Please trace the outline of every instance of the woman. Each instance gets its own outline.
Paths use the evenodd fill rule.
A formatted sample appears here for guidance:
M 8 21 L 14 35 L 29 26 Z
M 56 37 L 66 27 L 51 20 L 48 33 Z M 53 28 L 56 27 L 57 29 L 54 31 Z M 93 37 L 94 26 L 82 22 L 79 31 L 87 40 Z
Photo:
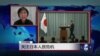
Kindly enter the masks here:
M 33 25 L 33 23 L 29 20 L 27 18 L 29 14 L 28 10 L 24 7 L 20 7 L 22 8 L 19 8 L 18 13 L 18 15 L 20 19 L 15 22 L 14 25 Z

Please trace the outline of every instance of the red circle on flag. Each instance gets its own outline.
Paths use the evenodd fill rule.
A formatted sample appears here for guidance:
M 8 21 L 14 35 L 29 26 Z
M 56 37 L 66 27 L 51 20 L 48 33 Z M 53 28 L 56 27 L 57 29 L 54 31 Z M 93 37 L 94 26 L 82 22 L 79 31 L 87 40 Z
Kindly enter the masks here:
M 44 25 L 47 26 L 47 19 L 44 20 Z

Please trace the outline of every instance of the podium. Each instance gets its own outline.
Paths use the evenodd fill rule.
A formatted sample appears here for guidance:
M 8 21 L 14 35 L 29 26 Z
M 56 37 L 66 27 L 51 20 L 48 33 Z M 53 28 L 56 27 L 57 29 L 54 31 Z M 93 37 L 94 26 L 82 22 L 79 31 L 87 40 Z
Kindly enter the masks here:
M 66 29 L 71 27 L 61 26 L 60 29 L 60 41 L 66 41 L 67 43 L 67 36 L 68 36 L 67 32 L 69 31 Z

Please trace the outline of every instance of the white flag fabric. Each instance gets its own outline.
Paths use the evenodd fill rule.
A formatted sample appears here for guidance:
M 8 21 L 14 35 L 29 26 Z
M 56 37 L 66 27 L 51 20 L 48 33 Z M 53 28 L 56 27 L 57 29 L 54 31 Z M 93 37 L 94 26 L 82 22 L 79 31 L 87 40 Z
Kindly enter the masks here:
M 47 21 L 46 14 L 44 12 L 41 22 L 41 30 L 43 30 L 46 35 L 47 32 Z

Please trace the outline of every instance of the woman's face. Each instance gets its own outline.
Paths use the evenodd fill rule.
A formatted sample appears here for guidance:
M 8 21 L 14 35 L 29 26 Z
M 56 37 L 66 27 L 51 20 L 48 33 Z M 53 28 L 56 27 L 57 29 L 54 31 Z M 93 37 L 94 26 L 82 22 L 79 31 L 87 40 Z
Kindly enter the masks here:
M 22 10 L 19 14 L 20 19 L 25 20 L 27 19 L 28 15 L 26 11 L 27 10 Z

